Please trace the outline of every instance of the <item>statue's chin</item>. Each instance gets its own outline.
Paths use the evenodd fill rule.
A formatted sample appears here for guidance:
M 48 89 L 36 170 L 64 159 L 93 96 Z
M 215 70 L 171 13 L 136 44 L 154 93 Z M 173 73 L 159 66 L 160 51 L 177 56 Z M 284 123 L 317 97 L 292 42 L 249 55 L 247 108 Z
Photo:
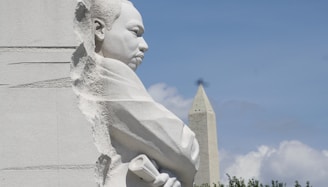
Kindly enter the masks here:
M 137 68 L 136 64 L 130 63 L 131 64 L 127 64 L 134 72 Z
M 140 64 L 141 63 L 141 59 L 140 61 L 132 62 L 131 62 L 127 64 L 133 71 L 137 71 L 136 70 Z

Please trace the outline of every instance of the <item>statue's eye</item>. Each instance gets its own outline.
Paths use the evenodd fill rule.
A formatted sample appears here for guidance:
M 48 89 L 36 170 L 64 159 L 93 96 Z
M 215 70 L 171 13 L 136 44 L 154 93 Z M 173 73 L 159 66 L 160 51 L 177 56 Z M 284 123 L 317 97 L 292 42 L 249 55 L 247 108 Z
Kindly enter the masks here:
M 131 32 L 137 36 L 139 36 L 139 30 L 137 29 L 132 29 Z
M 139 26 L 133 26 L 127 29 L 136 36 L 138 37 L 142 37 L 142 36 L 144 32 L 144 31 L 143 27 Z

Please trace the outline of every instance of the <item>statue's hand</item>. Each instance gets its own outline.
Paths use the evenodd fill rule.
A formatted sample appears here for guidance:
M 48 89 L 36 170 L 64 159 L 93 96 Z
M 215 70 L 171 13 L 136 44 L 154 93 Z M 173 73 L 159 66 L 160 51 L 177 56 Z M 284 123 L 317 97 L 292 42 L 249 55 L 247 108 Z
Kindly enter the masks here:
M 181 183 L 174 177 L 175 178 L 169 178 L 169 179 L 164 185 L 164 187 L 181 187 Z
M 153 181 L 153 186 L 155 187 L 159 187 L 164 185 L 169 179 L 170 178 L 168 174 L 166 173 L 160 173 L 155 179 L 154 183 Z
M 146 155 L 142 154 L 132 159 L 129 165 L 129 170 L 136 174 L 138 176 L 145 181 L 150 183 L 151 184 L 155 187 L 181 187 L 181 185 L 180 181 L 178 181 L 176 177 L 170 177 L 169 174 L 171 172 L 162 171 L 160 172 L 155 161 L 152 162 Z
M 156 187 L 181 187 L 181 183 L 174 177 L 171 177 L 171 179 L 167 173 L 160 173 L 156 178 L 154 182 L 153 181 L 153 186 Z

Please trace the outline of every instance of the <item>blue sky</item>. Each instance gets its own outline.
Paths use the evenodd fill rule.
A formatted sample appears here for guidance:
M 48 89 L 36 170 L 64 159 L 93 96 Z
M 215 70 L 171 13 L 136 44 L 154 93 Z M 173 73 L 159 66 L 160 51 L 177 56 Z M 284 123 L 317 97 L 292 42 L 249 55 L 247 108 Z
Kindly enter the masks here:
M 220 154 L 224 156 L 229 155 L 226 159 L 221 158 L 221 173 L 230 169 L 237 164 L 237 157 L 250 158 L 253 153 L 263 154 L 263 146 L 269 150 L 275 150 L 277 154 L 282 152 L 287 147 L 294 148 L 300 146 L 302 150 L 312 150 L 322 156 L 323 162 L 328 163 L 327 151 L 328 147 L 328 20 L 328 1 L 320 0 L 313 1 L 305 0 L 234 0 L 178 1 L 169 0 L 165 1 L 134 1 L 135 6 L 139 9 L 143 17 L 146 31 L 144 36 L 149 45 L 149 50 L 142 65 L 137 72 L 147 88 L 160 89 L 151 93 L 161 93 L 160 100 L 169 108 L 175 107 L 184 119 L 197 88 L 194 82 L 201 77 L 210 84 L 206 89 L 217 115 Z M 318 179 L 309 177 L 318 186 L 323 179 Z M 266 160 L 271 159 L 273 155 L 264 153 Z M 325 170 L 324 178 L 328 178 L 328 170 Z M 294 182 L 295 178 L 283 178 Z M 175 102 L 166 103 L 173 97 Z M 257 174 L 259 178 L 266 179 L 263 175 Z M 263 169 L 266 162 L 259 163 Z M 274 174 L 272 170 L 268 172 L 273 178 Z

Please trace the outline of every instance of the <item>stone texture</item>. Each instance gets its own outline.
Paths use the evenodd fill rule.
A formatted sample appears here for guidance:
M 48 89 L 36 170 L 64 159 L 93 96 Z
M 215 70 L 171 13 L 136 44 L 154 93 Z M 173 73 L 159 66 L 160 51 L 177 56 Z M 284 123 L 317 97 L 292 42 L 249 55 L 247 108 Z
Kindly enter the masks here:
M 73 30 L 74 9 L 76 4 L 76 0 L 32 0 L 28 1 L 12 0 L 1 0 L 0 5 L 0 96 L 1 100 L 0 109 L 0 186 L 11 187 L 71 187 L 75 186 L 84 187 L 96 186 L 94 174 L 94 163 L 99 155 L 94 145 L 90 125 L 77 108 L 77 100 L 70 86 L 69 71 L 71 56 L 78 43 Z M 198 152 L 197 146 L 193 146 L 182 140 L 182 151 Z M 188 184 L 192 183 L 193 175 L 196 168 L 191 169 L 175 164 L 170 164 L 180 170 L 184 169 L 193 174 L 188 177 Z M 184 128 L 184 135 L 173 128 L 167 128 L 177 133 L 166 133 L 170 136 L 194 135 Z M 164 118 L 160 114 L 160 118 L 166 123 L 172 119 L 178 122 L 168 124 L 184 126 L 180 120 L 175 117 Z M 178 158 L 170 153 L 172 158 L 155 154 L 159 157 L 165 157 L 161 160 L 169 162 Z M 192 162 L 197 162 L 198 154 L 192 154 Z M 168 113 L 164 107 L 155 105 L 160 109 Z M 142 134 L 141 128 L 133 127 Z M 137 187 L 134 183 L 130 182 L 129 186 Z M 183 139 L 195 138 L 187 136 Z M 168 151 L 163 151 L 163 154 L 168 154 Z M 134 175 L 135 180 L 141 180 Z M 184 171 L 179 175 L 186 175 Z M 198 145 L 196 140 L 192 143 Z
M 28 1 L 12 0 L 1 0 L 0 5 L 0 91 L 0 186 L 7 187 L 71 187 L 76 186 L 85 187 L 96 186 L 94 177 L 95 159 L 98 155 L 93 143 L 90 124 L 84 118 L 77 107 L 76 97 L 71 89 L 69 76 L 71 55 L 77 43 L 72 25 L 76 0 L 32 0 Z
M 217 134 L 216 119 L 214 111 L 201 83 L 195 97 L 191 108 L 189 112 L 189 125 L 191 129 L 195 132 L 197 140 L 199 141 L 200 149 L 200 166 L 195 178 L 195 184 L 199 185 L 204 183 L 217 184 L 219 180 L 220 173 L 219 172 L 219 158 L 218 151 Z
M 76 99 L 70 88 L 0 88 L 0 97 L 2 100 L 0 108 L 1 118 L 0 135 L 0 178 L 0 186 L 12 187 L 19 186 L 20 183 L 24 183 L 23 187 L 42 187 L 47 186 L 66 187 L 75 185 L 70 185 L 75 178 L 82 177 L 74 184 L 80 186 L 91 186 L 89 184 L 94 184 L 94 164 L 97 151 L 94 146 L 89 125 L 76 107 Z
M 0 42 L 1 46 L 15 46 L 13 47 L 22 46 L 73 46 L 76 42 L 76 38 L 72 29 L 73 18 L 76 1 L 74 0 L 31 0 L 27 1 L 15 0 L 0 0 L 0 34 L 1 32 Z
M 79 107 L 86 118 L 92 124 L 96 147 L 101 155 L 110 158 L 111 162 L 99 162 L 97 174 L 99 178 L 98 183 L 100 187 L 110 187 L 114 186 L 125 187 L 158 187 L 162 186 L 171 187 L 192 187 L 199 160 L 199 147 L 194 133 L 176 116 L 151 98 L 138 76 L 134 72 L 142 61 L 148 46 L 143 37 L 144 28 L 142 18 L 138 10 L 128 1 L 113 0 L 109 1 L 87 1 L 78 3 L 75 25 L 76 31 L 84 42 L 74 53 L 71 72 L 71 77 L 73 81 L 73 89 L 79 99 Z

